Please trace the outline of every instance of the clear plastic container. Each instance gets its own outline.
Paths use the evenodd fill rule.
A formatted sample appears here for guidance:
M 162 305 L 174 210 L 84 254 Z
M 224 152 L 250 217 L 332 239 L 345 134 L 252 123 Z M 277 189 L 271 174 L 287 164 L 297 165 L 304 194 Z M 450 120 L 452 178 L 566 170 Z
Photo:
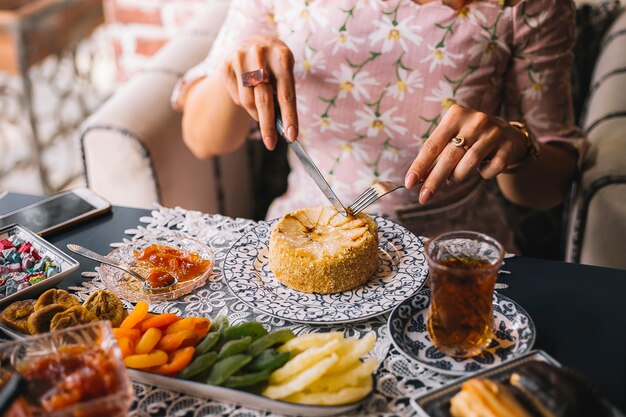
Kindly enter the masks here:
M 65 417 L 111 417 L 127 415 L 133 396 L 133 389 L 118 346 L 108 321 L 99 321 L 54 332 L 31 337 L 17 341 L 0 344 L 0 379 L 6 380 L 17 371 L 26 380 L 19 392 L 29 403 L 29 412 L 34 416 Z

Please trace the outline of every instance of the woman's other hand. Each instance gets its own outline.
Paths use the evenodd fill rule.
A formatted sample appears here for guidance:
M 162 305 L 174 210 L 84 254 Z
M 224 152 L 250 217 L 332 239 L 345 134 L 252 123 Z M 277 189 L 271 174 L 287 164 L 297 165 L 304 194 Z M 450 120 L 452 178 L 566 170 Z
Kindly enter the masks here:
M 418 201 L 422 204 L 427 203 L 445 182 L 459 183 L 477 171 L 485 179 L 493 179 L 510 165 L 515 163 L 526 157 L 528 151 L 522 132 L 502 119 L 455 104 L 448 111 L 422 147 L 406 175 L 405 184 L 407 188 L 413 188 L 419 181 L 423 182 Z
M 294 58 L 292 53 L 285 43 L 273 37 L 261 36 L 252 36 L 243 41 L 229 59 L 224 63 L 221 73 L 228 91 L 234 103 L 244 108 L 250 116 L 259 122 L 262 138 L 265 145 L 270 151 L 276 147 L 277 137 L 274 125 L 274 85 L 287 138 L 292 141 L 298 137 L 298 121 L 296 107 L 295 83 L 293 74 Z M 242 83 L 242 73 L 263 68 L 270 75 L 270 83 L 260 83 L 253 87 L 244 87 Z

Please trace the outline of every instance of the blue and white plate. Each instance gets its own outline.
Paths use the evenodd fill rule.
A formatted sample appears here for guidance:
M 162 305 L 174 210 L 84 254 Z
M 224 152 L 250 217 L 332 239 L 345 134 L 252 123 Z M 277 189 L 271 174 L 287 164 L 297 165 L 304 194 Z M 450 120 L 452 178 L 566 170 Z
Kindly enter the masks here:
M 269 315 L 294 322 L 314 324 L 332 324 L 358 321 L 385 313 L 416 293 L 423 285 L 427 278 L 428 270 L 421 240 L 405 228 L 385 218 L 372 216 L 378 224 L 379 242 L 379 268 L 370 281 L 358 288 L 349 291 L 333 294 L 310 294 L 296 291 L 281 284 L 274 276 L 269 265 L 269 238 L 273 222 L 260 222 L 244 234 L 230 249 L 224 260 L 223 269 L 227 284 L 234 295 L 253 308 Z
M 430 289 L 418 293 L 398 306 L 391 314 L 388 322 L 389 332 L 393 343 L 398 350 L 410 358 L 419 362 L 422 366 L 443 374 L 456 375 L 462 375 L 495 366 L 529 351 L 533 346 L 536 335 L 535 326 L 527 312 L 515 302 L 496 292 L 493 299 L 494 315 L 494 338 L 487 350 L 480 355 L 470 358 L 455 358 L 445 355 L 432 345 L 428 334 L 426 322 L 428 307 L 430 300 Z

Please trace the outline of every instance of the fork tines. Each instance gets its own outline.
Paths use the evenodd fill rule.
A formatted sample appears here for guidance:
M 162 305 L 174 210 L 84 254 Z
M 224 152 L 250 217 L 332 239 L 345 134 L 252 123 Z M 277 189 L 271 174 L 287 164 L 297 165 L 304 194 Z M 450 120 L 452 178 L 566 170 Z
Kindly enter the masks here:
M 357 214 L 369 205 L 378 198 L 378 194 L 372 187 L 368 187 L 364 192 L 360 194 L 357 198 L 347 209 L 351 215 L 355 215 Z

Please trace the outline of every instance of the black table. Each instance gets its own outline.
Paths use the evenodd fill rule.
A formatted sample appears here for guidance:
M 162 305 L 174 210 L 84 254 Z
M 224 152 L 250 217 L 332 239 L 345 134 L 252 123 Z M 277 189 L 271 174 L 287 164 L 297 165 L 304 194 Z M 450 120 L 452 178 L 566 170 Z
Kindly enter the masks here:
M 504 280 L 511 285 L 503 293 L 523 306 L 532 317 L 537 329 L 537 337 L 535 348 L 544 350 L 564 365 L 580 370 L 606 398 L 623 411 L 626 406 L 626 271 L 523 257 L 517 257 L 506 261 L 506 267 L 512 274 Z M 108 243 L 121 241 L 126 236 L 124 230 L 138 226 L 140 216 L 146 216 L 150 211 L 120 207 L 113 207 L 112 213 L 90 221 L 48 238 L 55 245 L 64 248 L 67 243 L 77 243 L 101 253 L 108 253 L 111 249 Z M 42 198 L 20 194 L 10 194 L 0 200 L 0 215 Z M 79 274 L 84 271 L 92 271 L 97 263 L 80 258 L 80 269 L 62 283 L 61 288 L 79 284 L 84 278 Z

